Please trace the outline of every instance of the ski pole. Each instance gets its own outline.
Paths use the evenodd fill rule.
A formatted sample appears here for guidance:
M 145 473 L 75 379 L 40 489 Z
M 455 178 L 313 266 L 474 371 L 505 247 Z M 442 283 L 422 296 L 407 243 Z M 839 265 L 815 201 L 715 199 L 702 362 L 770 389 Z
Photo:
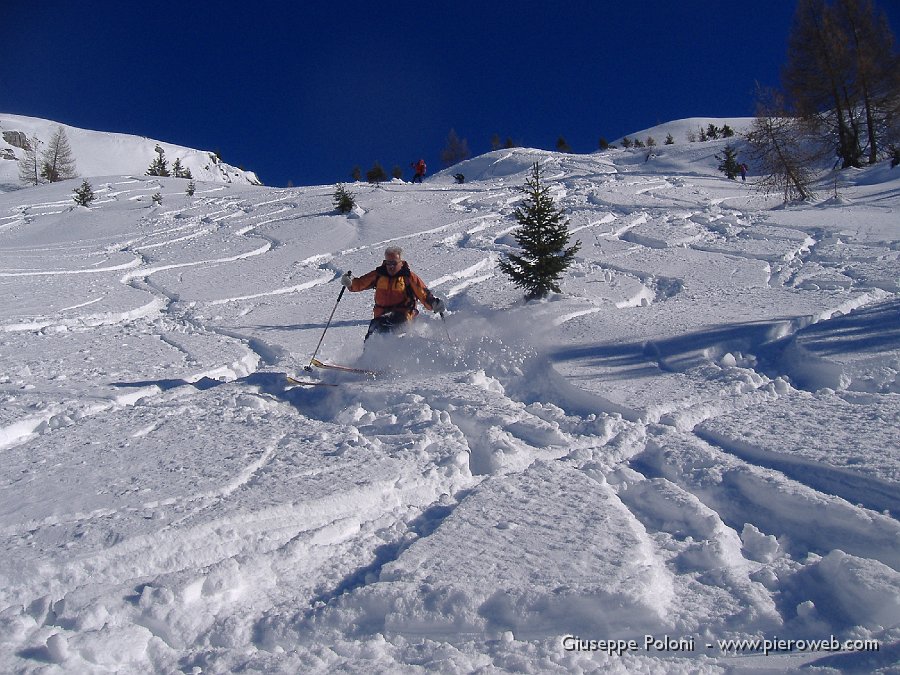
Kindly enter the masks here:
M 444 312 L 439 312 L 440 316 L 446 332 L 448 339 L 448 341 L 453 342 L 452 338 L 450 335 L 449 330 L 447 326 L 444 314 Z
M 304 367 L 304 371 L 312 371 L 312 365 L 320 348 L 338 305 L 347 287 L 342 286 L 335 304 L 332 310 L 322 334 L 308 365 Z M 350 273 L 349 269 L 346 273 Z

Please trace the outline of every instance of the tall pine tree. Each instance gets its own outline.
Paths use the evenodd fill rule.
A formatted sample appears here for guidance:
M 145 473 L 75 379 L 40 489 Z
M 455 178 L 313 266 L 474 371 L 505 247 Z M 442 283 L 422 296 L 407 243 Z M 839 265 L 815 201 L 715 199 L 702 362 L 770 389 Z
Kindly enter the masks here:
M 509 253 L 508 260 L 499 261 L 499 267 L 516 285 L 526 291 L 526 300 L 545 298 L 551 292 L 561 293 L 558 282 L 565 270 L 569 267 L 581 245 L 580 241 L 569 247 L 568 222 L 564 220 L 562 209 L 557 209 L 548 186 L 542 182 L 542 174 L 539 163 L 535 163 L 523 189 L 526 196 L 524 204 L 516 209 L 515 216 L 520 225 L 513 236 L 523 251 L 521 255 Z

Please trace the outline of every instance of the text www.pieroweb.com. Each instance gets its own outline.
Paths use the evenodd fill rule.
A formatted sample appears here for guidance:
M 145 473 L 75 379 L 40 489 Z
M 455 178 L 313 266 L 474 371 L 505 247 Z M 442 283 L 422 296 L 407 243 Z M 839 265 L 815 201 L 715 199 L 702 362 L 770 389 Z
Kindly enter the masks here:
M 694 636 L 681 637 L 644 635 L 642 640 L 632 639 L 587 639 L 573 635 L 566 635 L 561 639 L 564 651 L 591 652 L 599 652 L 618 655 L 635 652 L 696 652 L 698 647 L 708 650 L 717 650 L 722 653 L 759 653 L 766 655 L 773 653 L 796 652 L 851 652 L 878 651 L 881 647 L 879 641 L 874 639 L 852 639 L 842 640 L 832 635 L 822 639 L 794 639 L 774 637 L 768 638 L 735 638 L 710 641 L 697 641 Z

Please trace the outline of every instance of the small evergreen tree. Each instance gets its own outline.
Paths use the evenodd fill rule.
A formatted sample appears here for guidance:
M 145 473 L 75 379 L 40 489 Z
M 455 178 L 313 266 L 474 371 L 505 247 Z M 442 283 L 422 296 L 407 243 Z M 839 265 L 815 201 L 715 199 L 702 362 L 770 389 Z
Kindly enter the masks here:
M 351 176 L 354 182 L 359 182 L 362 178 L 362 174 L 361 169 L 358 165 L 354 166 L 351 172 Z
M 380 163 L 376 161 L 371 169 L 366 172 L 366 180 L 370 183 L 379 183 L 387 180 L 387 175 Z
M 157 154 L 157 158 L 153 160 L 145 175 L 167 177 L 171 175 L 168 169 L 168 161 L 166 160 L 164 151 L 158 144 L 154 147 Z
M 707 128 L 706 133 L 707 138 L 715 140 L 719 138 L 720 129 L 714 124 L 710 123 Z
M 721 130 L 721 134 L 723 138 L 732 138 L 735 134 L 734 130 L 726 123 Z
M 556 150 L 560 152 L 569 153 L 571 152 L 571 148 L 563 136 L 559 136 L 556 142 Z
M 162 203 L 162 196 L 160 192 L 157 192 L 151 196 L 151 200 L 157 205 L 161 205 Z
M 666 139 L 665 141 L 665 145 L 671 145 L 675 143 L 674 138 L 671 133 L 667 133 Z
M 548 186 L 542 182 L 542 174 L 539 163 L 535 163 L 523 189 L 526 196 L 523 205 L 516 209 L 515 216 L 520 226 L 513 235 L 523 252 L 521 255 L 509 254 L 508 259 L 499 262 L 500 269 L 519 287 L 524 289 L 528 300 L 546 297 L 551 291 L 559 293 L 558 280 L 570 265 L 581 245 L 580 241 L 571 246 L 567 247 L 569 241 L 568 222 L 563 220 L 563 211 L 556 208 Z
M 652 136 L 648 136 L 646 140 L 646 146 L 651 148 L 656 146 L 656 142 L 654 138 Z
M 606 138 L 601 136 L 598 142 L 598 147 L 601 151 L 605 151 L 609 149 L 610 145 Z
M 492 136 L 490 142 L 492 151 L 500 149 L 502 144 L 499 135 L 495 133 Z
M 191 179 L 188 184 L 186 190 L 186 194 L 189 196 L 193 196 L 195 192 L 196 187 L 194 181 Z
M 333 194 L 333 204 L 339 213 L 348 213 L 352 211 L 356 204 L 354 195 L 347 190 L 346 189 L 343 184 L 337 184 L 335 191 Z
M 92 190 L 92 187 L 86 179 L 84 179 L 80 187 L 74 190 L 74 201 L 79 205 L 87 207 L 94 200 L 95 196 Z
M 737 159 L 737 153 L 735 148 L 728 143 L 723 150 L 723 155 L 715 155 L 715 159 L 719 160 L 718 170 L 725 174 L 728 179 L 735 180 L 740 170 L 740 165 Z
M 173 164 L 172 169 L 172 174 L 175 178 L 179 178 L 192 179 L 192 175 L 190 169 L 182 165 L 180 158 L 176 158 Z
M 634 144 L 632 140 L 625 136 L 622 140 L 622 146 L 625 148 L 631 148 Z

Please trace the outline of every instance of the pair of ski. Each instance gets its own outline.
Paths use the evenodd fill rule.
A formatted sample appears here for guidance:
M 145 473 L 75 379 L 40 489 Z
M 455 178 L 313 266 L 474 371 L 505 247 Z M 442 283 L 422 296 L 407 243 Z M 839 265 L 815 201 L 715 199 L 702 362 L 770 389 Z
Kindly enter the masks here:
M 312 371 L 313 367 L 330 370 L 335 370 L 341 372 L 365 375 L 373 378 L 379 376 L 379 371 L 352 367 L 336 364 L 323 362 L 315 358 L 313 358 L 309 366 L 303 368 L 308 371 Z M 336 384 L 310 380 L 301 380 L 290 376 L 286 376 L 288 383 L 293 386 L 339 386 Z

